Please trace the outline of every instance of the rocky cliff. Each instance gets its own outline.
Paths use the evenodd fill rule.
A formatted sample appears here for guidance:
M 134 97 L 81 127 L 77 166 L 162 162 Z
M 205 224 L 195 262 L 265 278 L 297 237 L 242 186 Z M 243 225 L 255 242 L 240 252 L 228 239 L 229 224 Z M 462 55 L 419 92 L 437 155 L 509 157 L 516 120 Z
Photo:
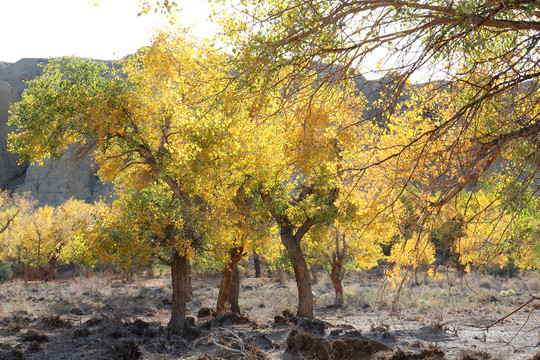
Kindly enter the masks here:
M 43 204 L 57 205 L 72 197 L 91 202 L 112 192 L 112 186 L 108 184 L 103 185 L 95 174 L 95 169 L 90 158 L 72 162 L 69 156 L 62 160 L 55 162 L 46 162 L 41 166 L 30 164 L 18 164 L 18 157 L 7 150 L 7 136 L 13 129 L 7 126 L 10 105 L 21 99 L 21 95 L 25 88 L 25 81 L 29 81 L 42 74 L 40 65 L 47 64 L 47 59 L 23 59 L 15 63 L 0 62 L 0 189 L 5 189 L 17 192 L 29 192 Z

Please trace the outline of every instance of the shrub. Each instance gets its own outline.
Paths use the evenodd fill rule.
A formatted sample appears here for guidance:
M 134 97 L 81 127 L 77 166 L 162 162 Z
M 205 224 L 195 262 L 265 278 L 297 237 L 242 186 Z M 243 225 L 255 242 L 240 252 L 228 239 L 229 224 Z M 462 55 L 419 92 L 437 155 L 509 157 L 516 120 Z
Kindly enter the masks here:
M 0 263 L 0 283 L 5 282 L 11 279 L 13 275 L 10 264 L 6 263 Z
M 499 265 L 492 265 L 488 267 L 488 274 L 495 276 L 512 278 L 518 275 L 520 270 L 512 261 L 509 261 L 505 266 L 501 268 Z

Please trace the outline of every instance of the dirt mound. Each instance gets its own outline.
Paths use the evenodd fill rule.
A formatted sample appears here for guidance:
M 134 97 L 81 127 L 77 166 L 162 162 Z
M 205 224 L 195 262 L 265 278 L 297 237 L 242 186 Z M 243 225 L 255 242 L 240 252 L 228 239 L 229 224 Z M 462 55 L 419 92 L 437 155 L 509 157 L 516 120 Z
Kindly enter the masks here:
M 486 352 L 480 351 L 482 352 L 466 352 L 461 354 L 457 359 L 458 360 L 498 360 L 490 354 Z
M 274 326 L 280 326 L 284 325 L 289 326 L 296 325 L 304 331 L 314 334 L 319 335 L 325 335 L 325 330 L 332 325 L 328 323 L 317 319 L 309 319 L 295 316 L 288 310 L 284 310 L 281 315 L 276 315 L 274 318 Z
M 42 327 L 48 330 L 55 330 L 57 329 L 71 327 L 71 323 L 62 319 L 61 319 L 59 315 L 55 314 L 56 315 L 45 316 L 41 317 L 39 321 L 40 321 Z
M 131 339 L 122 339 L 118 341 L 113 345 L 113 355 L 115 359 L 122 360 L 137 360 L 141 358 L 143 353 L 141 348 L 136 342 Z
M 85 325 L 89 327 L 95 326 L 103 322 L 104 320 L 104 318 L 103 317 L 95 316 L 91 317 L 91 318 L 84 322 L 84 326 Z
M 5 336 L 14 335 L 18 333 L 25 328 L 33 321 L 33 317 L 29 316 L 28 312 L 24 311 L 20 311 L 15 314 L 9 317 L 3 317 L 0 321 L 0 336 Z
M 42 333 L 35 330 L 30 330 L 20 336 L 20 340 L 24 342 L 31 342 L 35 341 L 39 343 L 42 342 L 48 342 L 50 338 L 46 335 Z
M 183 337 L 188 341 L 193 341 L 199 338 L 202 334 L 200 330 L 195 326 L 186 326 L 182 332 Z
M 14 346 L 11 344 L 1 343 L 0 346 L 0 360 L 26 360 L 26 357 L 20 348 L 20 345 L 16 346 Z
M 137 336 L 154 337 L 158 335 L 161 329 L 161 325 L 157 323 L 151 322 L 146 322 L 140 319 L 136 319 L 133 323 L 127 323 L 126 326 L 129 331 L 133 334 Z
M 220 314 L 216 316 L 216 318 L 211 321 L 212 326 L 237 325 L 242 324 L 250 324 L 251 320 L 247 317 L 243 315 L 234 313 L 226 313 L 224 314 Z
M 383 351 L 393 351 L 389 346 L 376 340 L 372 340 L 348 338 L 333 340 L 327 340 L 321 337 L 311 335 L 300 330 L 291 330 L 286 342 L 287 347 L 286 352 L 288 359 L 301 359 L 305 358 L 326 359 L 330 358 L 338 360 L 366 360 L 371 359 L 374 354 Z
M 435 346 L 429 347 L 424 347 L 420 349 L 409 349 L 405 350 L 399 349 L 393 352 L 380 353 L 375 356 L 374 360 L 442 360 L 446 359 L 445 354 L 441 349 Z
M 79 307 L 75 307 L 71 309 L 70 312 L 72 314 L 80 316 L 84 315 L 84 311 L 80 308 Z
M 91 335 L 91 331 L 89 329 L 85 328 L 79 328 L 81 329 L 76 329 L 73 333 L 72 338 L 75 339 L 79 338 L 83 338 L 87 337 Z
M 203 319 L 212 317 L 212 318 L 216 316 L 216 312 L 213 308 L 209 307 L 202 307 L 198 310 L 197 314 L 197 318 L 199 319 Z
M 412 344 L 410 349 L 401 349 L 391 352 L 378 353 L 374 358 L 376 360 L 449 360 L 450 358 L 445 355 L 444 351 L 436 346 L 426 346 L 420 342 Z M 496 360 L 499 359 L 492 356 L 492 355 L 486 352 L 464 352 L 456 358 L 451 358 L 457 360 Z
M 329 328 L 329 324 L 323 321 L 316 319 L 310 320 L 312 319 L 302 319 L 298 322 L 298 326 L 303 330 L 309 333 L 320 335 L 324 335 L 325 333 L 325 329 Z

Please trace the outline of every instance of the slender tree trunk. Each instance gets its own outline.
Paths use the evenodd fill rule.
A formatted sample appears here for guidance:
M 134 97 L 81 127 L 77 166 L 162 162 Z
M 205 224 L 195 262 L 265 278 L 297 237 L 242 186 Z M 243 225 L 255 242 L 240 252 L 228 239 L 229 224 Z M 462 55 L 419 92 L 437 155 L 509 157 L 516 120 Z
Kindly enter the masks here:
M 57 261 L 57 257 L 56 254 L 53 254 L 49 260 L 48 270 L 47 274 L 46 281 L 52 281 L 55 277 L 56 273 L 55 273 Z
M 24 263 L 22 263 L 23 268 L 24 280 L 26 282 L 28 282 L 29 278 L 29 272 L 28 265 L 27 265 Z
M 346 234 L 341 234 L 336 228 L 336 234 L 334 240 L 334 250 L 331 261 L 332 266 L 330 275 L 332 283 L 334 287 L 335 291 L 335 300 L 334 305 L 339 307 L 343 306 L 344 302 L 343 289 L 342 283 L 343 275 L 343 264 L 345 260 L 347 253 L 347 249 Z
M 314 264 L 310 266 L 310 270 L 311 274 L 312 284 L 317 284 L 318 282 L 318 268 L 317 264 Z
M 239 275 L 237 266 L 243 255 L 243 247 L 237 247 L 230 249 L 229 254 L 230 257 L 229 262 L 222 271 L 222 281 L 220 287 L 216 309 L 217 313 L 220 314 L 227 312 L 227 308 L 226 304 L 229 303 L 231 312 L 240 313 L 238 305 L 239 287 Z
M 314 318 L 313 305 L 313 296 L 309 271 L 303 252 L 300 245 L 300 241 L 293 235 L 293 230 L 292 226 L 283 226 L 282 224 L 280 232 L 282 242 L 289 253 L 292 257 L 292 263 L 297 285 L 298 295 L 298 302 L 297 316 L 308 318 Z
M 261 263 L 259 255 L 256 252 L 255 254 L 254 252 L 253 257 L 255 272 L 255 277 L 257 278 L 261 278 Z
M 185 319 L 187 296 L 187 284 L 189 261 L 186 256 L 181 256 L 176 251 L 172 258 L 171 265 L 172 288 L 173 292 L 172 307 L 171 317 L 168 326 L 172 330 L 176 332 L 181 332 L 185 326 Z
M 335 259 L 332 262 L 331 274 L 331 278 L 332 284 L 335 290 L 335 298 L 334 305 L 339 307 L 343 306 L 344 302 L 343 290 L 342 283 L 342 262 Z

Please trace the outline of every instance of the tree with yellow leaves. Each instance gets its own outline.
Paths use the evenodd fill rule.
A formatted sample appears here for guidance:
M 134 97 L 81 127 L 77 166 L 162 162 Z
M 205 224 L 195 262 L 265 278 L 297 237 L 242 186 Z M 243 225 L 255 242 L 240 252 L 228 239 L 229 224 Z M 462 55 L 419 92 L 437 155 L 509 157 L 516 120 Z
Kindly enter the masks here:
M 184 269 L 193 250 L 209 230 L 207 221 L 203 227 L 198 220 L 198 215 L 231 207 L 238 187 L 244 181 L 243 174 L 245 145 L 239 140 L 239 135 L 249 121 L 249 111 L 226 90 L 227 79 L 231 70 L 227 65 L 227 57 L 213 49 L 210 44 L 190 38 L 186 32 L 178 32 L 157 34 L 151 47 L 124 63 L 120 72 L 101 63 L 73 58 L 65 58 L 51 61 L 45 68 L 42 76 L 31 82 L 21 101 L 14 106 L 10 120 L 20 130 L 9 137 L 12 149 L 20 153 L 23 160 L 38 160 L 48 156 L 55 158 L 63 156 L 63 151 L 71 144 L 79 151 L 93 152 L 99 167 L 99 175 L 105 180 L 114 180 L 118 185 L 140 190 L 156 185 L 167 188 L 177 203 L 174 222 L 174 238 L 178 247 L 172 256 L 173 288 L 177 288 L 176 275 L 181 285 L 187 283 Z M 184 296 L 185 289 L 173 292 L 173 313 L 169 327 L 180 331 L 184 325 L 184 311 L 178 296 Z
M 12 220 L 13 224 L 2 235 L 2 241 L 6 256 L 14 258 L 23 265 L 25 280 L 34 279 L 35 275 L 46 280 L 52 280 L 55 276 L 56 263 L 60 260 L 64 260 L 64 248 L 69 247 L 78 233 L 85 232 L 89 230 L 93 222 L 92 214 L 93 205 L 88 204 L 83 201 L 71 199 L 56 207 L 48 206 L 38 207 L 38 203 L 27 194 L 22 195 L 13 195 L 14 202 L 17 206 L 17 217 Z

